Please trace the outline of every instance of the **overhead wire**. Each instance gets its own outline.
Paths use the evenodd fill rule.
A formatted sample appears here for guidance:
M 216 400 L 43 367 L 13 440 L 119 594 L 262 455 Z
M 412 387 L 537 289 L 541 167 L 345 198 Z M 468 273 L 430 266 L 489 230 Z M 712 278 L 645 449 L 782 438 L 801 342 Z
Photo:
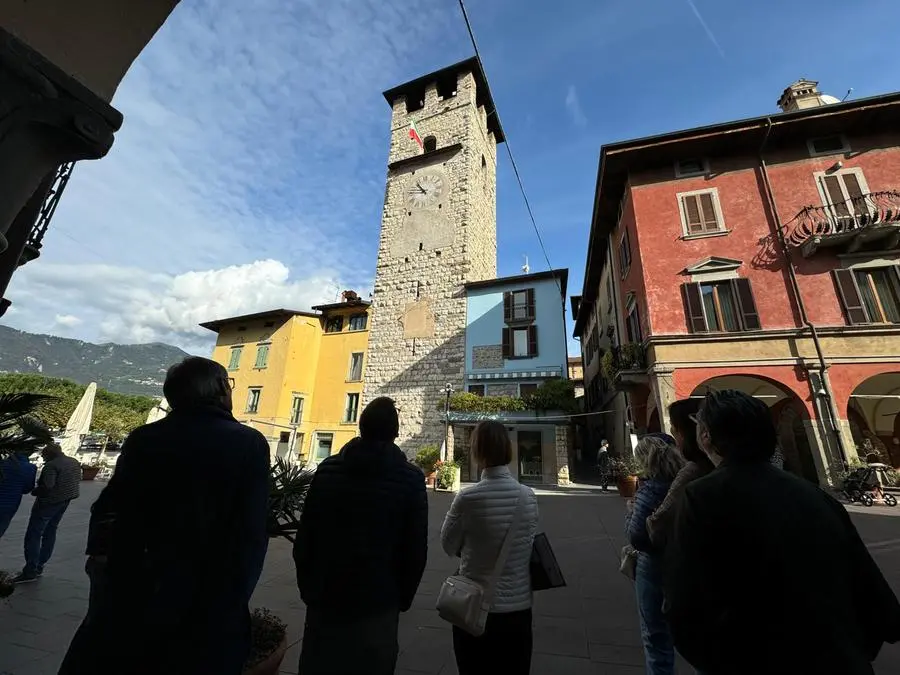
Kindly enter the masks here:
M 528 214 L 541 250 L 549 270 L 554 270 L 537 223 L 512 151 L 510 142 L 507 136 L 504 142 L 508 156 Z M 484 67 L 470 20 L 463 0 L 458 0 L 459 5 L 476 58 L 483 69 Z M 553 275 L 563 301 L 563 310 L 565 314 L 565 300 L 558 275 Z M 497 110 L 496 102 L 493 102 L 494 109 L 488 112 L 488 116 L 493 115 L 497 118 L 498 124 L 500 120 Z

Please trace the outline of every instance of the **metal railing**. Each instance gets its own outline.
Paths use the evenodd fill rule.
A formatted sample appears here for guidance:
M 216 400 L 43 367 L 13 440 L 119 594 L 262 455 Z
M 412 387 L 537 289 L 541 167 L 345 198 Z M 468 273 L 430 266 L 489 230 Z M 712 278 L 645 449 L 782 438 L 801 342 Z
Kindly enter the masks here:
M 900 192 L 891 190 L 868 193 L 842 201 L 828 204 L 824 206 L 808 206 L 801 210 L 786 227 L 785 237 L 789 245 L 796 247 L 802 246 L 812 238 L 830 235 L 847 233 L 869 227 L 900 222 Z

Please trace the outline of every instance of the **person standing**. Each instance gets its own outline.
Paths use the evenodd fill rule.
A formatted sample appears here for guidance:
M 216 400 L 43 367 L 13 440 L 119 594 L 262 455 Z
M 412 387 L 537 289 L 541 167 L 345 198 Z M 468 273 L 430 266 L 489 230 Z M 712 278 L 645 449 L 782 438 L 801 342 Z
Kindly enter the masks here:
M 597 457 L 597 465 L 600 484 L 604 492 L 607 491 L 610 480 L 610 464 L 609 445 L 607 439 L 602 439 Z
M 261 573 L 268 545 L 267 527 L 270 451 L 264 435 L 232 417 L 232 382 L 223 366 L 206 358 L 188 357 L 168 370 L 163 389 L 172 411 L 163 419 L 135 429 L 124 442 L 114 474 L 92 509 L 88 548 L 93 597 L 87 617 L 73 639 L 59 674 L 111 675 L 126 672 L 136 675 L 205 673 L 240 675 L 251 646 L 249 601 Z
M 679 452 L 685 461 L 672 483 L 662 502 L 647 519 L 646 524 L 648 533 L 654 546 L 658 549 L 664 548 L 666 538 L 669 532 L 676 502 L 680 497 L 685 486 L 693 481 L 710 473 L 714 467 L 711 461 L 698 445 L 694 418 L 699 410 L 701 401 L 697 399 L 690 398 L 674 401 L 669 407 L 668 412 L 673 435 Z
M 410 610 L 427 562 L 428 506 L 424 474 L 409 461 L 395 442 L 399 432 L 399 415 L 392 399 L 380 396 L 367 405 L 359 417 L 360 436 L 342 447 L 341 451 L 320 463 L 307 493 L 293 552 L 299 591 L 307 608 L 299 670 L 302 675 L 341 675 L 348 673 L 387 675 L 394 673 L 398 656 L 399 613 Z
M 2 537 L 19 508 L 23 495 L 31 493 L 35 486 L 37 468 L 30 462 L 27 454 L 19 453 L 14 453 L 0 463 L 0 537 Z
M 862 541 L 844 507 L 820 488 L 770 464 L 777 438 L 768 407 L 759 400 L 733 389 L 708 394 L 696 418 L 698 442 L 716 467 L 712 474 L 688 484 L 677 504 L 672 534 L 665 547 L 663 568 L 667 615 L 677 649 L 695 667 L 711 675 L 738 675 L 815 673 L 819 675 L 871 675 L 873 662 L 884 643 L 900 641 L 900 604 Z
M 630 545 L 638 552 L 635 574 L 635 586 L 646 665 L 648 675 L 672 675 L 675 671 L 675 656 L 672 638 L 663 613 L 662 568 L 661 551 L 653 545 L 647 530 L 647 518 L 660 506 L 669 491 L 670 486 L 684 464 L 684 460 L 677 451 L 675 439 L 665 434 L 649 434 L 641 438 L 635 449 L 635 457 L 643 468 L 643 479 L 635 497 L 633 509 L 626 523 L 626 532 Z
M 42 456 L 45 462 L 35 488 L 32 493 L 36 498 L 33 505 L 25 535 L 24 544 L 25 565 L 21 573 L 14 578 L 14 583 L 26 583 L 34 581 L 42 575 L 46 564 L 51 558 L 55 544 L 58 527 L 66 510 L 72 500 L 78 498 L 82 474 L 81 465 L 75 458 L 65 455 L 58 444 L 48 444 L 42 451 Z
M 510 471 L 509 465 L 512 460 L 512 445 L 505 425 L 494 420 L 478 423 L 473 431 L 471 451 L 473 459 L 482 469 L 480 481 L 476 485 L 458 493 L 445 517 L 441 532 L 442 547 L 448 555 L 460 558 L 459 574 L 484 586 L 489 583 L 507 534 L 513 537 L 503 569 L 493 583 L 493 597 L 482 636 L 475 637 L 457 626 L 453 626 L 453 645 L 459 675 L 486 675 L 497 673 L 508 675 L 529 675 L 533 643 L 532 626 L 532 590 L 529 564 L 538 522 L 538 505 L 534 490 L 520 484 Z M 514 533 L 509 530 L 518 517 L 518 524 Z

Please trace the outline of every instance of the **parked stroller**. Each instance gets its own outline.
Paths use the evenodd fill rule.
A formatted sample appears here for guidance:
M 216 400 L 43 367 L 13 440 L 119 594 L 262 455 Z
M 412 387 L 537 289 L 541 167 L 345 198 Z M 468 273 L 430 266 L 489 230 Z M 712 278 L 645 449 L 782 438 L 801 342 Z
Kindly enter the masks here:
M 892 468 L 884 464 L 874 463 L 852 470 L 845 479 L 842 488 L 843 493 L 851 503 L 860 503 L 868 507 L 872 506 L 877 503 L 892 507 L 898 504 L 897 498 L 892 494 L 884 492 L 883 488 L 886 478 L 886 472 Z

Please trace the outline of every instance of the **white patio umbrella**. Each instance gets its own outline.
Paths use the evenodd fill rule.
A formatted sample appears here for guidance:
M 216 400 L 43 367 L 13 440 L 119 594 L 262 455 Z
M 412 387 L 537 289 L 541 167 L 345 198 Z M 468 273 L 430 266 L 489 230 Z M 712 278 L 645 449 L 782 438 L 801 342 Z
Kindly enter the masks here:
M 146 420 L 146 424 L 149 424 L 164 418 L 169 413 L 169 406 L 164 396 L 157 403 L 149 412 Z
M 93 411 L 93 407 L 97 389 L 97 383 L 90 383 L 67 423 L 60 445 L 64 453 L 68 455 L 74 455 L 80 447 L 82 437 L 89 432 Z

